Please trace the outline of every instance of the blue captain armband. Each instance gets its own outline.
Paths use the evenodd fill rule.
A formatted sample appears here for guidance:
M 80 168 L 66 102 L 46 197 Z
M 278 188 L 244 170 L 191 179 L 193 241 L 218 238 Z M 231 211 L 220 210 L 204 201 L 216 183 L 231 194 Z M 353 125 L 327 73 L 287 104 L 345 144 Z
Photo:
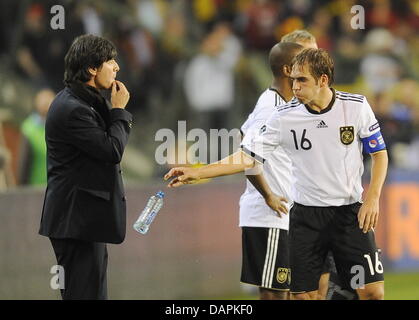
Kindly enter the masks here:
M 386 149 L 386 146 L 384 140 L 380 131 L 377 131 L 377 132 L 370 136 L 369 137 L 361 138 L 363 144 L 363 148 L 365 152 L 370 154 L 379 151 Z

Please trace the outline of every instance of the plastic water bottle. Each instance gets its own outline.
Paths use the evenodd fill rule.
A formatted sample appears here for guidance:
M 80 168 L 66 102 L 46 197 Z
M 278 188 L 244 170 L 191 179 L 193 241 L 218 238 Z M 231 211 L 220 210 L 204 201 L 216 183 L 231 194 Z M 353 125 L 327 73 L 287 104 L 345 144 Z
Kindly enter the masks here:
M 133 226 L 135 230 L 143 234 L 145 234 L 148 232 L 149 228 L 155 217 L 163 205 L 164 192 L 160 191 L 154 195 L 150 197 L 148 201 L 146 206 Z

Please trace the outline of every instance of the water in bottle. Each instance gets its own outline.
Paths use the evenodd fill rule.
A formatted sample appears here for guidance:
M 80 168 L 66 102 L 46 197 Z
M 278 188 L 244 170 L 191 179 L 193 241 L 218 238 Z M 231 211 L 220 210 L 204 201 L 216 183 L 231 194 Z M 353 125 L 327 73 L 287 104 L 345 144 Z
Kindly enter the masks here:
M 133 226 L 135 230 L 143 234 L 145 234 L 148 232 L 149 228 L 155 217 L 163 205 L 164 192 L 160 191 L 154 196 L 151 196 L 141 214 Z

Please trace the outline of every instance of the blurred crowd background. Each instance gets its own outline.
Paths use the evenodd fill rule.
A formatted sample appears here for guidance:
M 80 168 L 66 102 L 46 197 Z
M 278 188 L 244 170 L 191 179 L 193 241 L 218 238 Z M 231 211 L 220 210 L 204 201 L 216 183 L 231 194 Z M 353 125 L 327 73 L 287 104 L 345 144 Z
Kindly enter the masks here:
M 177 131 L 177 120 L 187 120 L 187 128 L 239 128 L 253 108 L 260 93 L 270 84 L 271 76 L 267 60 L 268 51 L 283 35 L 296 29 L 306 29 L 316 37 L 319 46 L 331 52 L 335 60 L 336 89 L 363 94 L 367 96 L 379 120 L 390 154 L 392 167 L 419 171 L 419 2 L 414 0 L 282 0 L 109 0 L 63 1 L 1 0 L 0 5 L 0 132 L 0 165 L 2 169 L 0 185 L 2 190 L 18 185 L 45 183 L 45 146 L 43 140 L 43 123 L 49 104 L 57 92 L 63 88 L 63 58 L 73 39 L 80 34 L 90 33 L 104 36 L 112 40 L 118 48 L 117 60 L 121 68 L 117 78 L 125 83 L 131 94 L 128 110 L 134 114 L 135 123 L 123 164 L 127 171 L 126 180 L 136 182 L 159 178 L 166 169 L 156 164 L 153 154 L 159 143 L 155 141 L 155 132 L 162 127 Z M 49 9 L 58 3 L 65 8 L 65 30 L 53 30 L 49 22 L 54 15 Z M 353 29 L 350 23 L 356 13 L 351 13 L 351 6 L 362 5 L 365 10 L 365 29 Z

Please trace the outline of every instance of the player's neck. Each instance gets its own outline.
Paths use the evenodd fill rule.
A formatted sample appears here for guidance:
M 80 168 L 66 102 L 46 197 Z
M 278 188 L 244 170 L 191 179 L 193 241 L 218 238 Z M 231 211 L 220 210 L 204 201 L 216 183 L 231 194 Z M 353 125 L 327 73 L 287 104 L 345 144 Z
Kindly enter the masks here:
M 308 106 L 315 111 L 320 112 L 325 109 L 328 108 L 333 98 L 333 92 L 331 88 L 324 88 L 323 90 L 322 88 L 319 94 L 315 99 L 308 103 Z
M 289 80 L 285 78 L 274 78 L 272 82 L 270 87 L 278 92 L 285 101 L 286 102 L 290 101 L 293 97 L 293 92 L 291 87 L 289 84 Z

